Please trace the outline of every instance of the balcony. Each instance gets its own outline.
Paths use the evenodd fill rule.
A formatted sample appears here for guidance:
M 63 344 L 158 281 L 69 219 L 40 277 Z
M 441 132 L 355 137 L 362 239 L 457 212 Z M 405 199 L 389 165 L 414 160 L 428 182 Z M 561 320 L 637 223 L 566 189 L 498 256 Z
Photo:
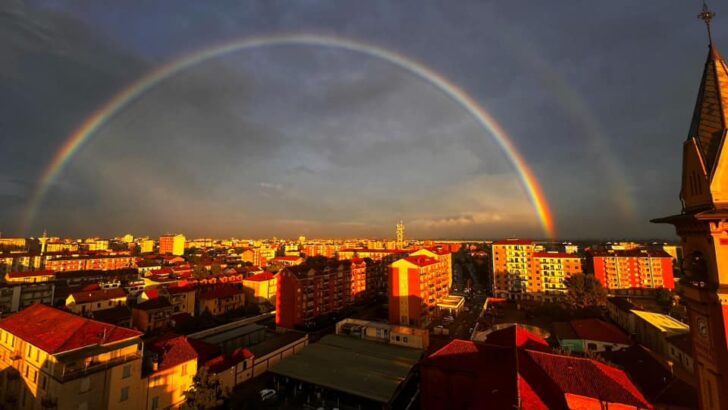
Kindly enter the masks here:
M 106 370 L 124 363 L 142 358 L 141 350 L 131 354 L 119 356 L 108 361 L 100 362 L 91 361 L 89 362 L 84 362 L 81 360 L 76 360 L 68 363 L 56 365 L 51 373 L 52 377 L 62 383 L 78 378 L 83 377 L 96 372 Z

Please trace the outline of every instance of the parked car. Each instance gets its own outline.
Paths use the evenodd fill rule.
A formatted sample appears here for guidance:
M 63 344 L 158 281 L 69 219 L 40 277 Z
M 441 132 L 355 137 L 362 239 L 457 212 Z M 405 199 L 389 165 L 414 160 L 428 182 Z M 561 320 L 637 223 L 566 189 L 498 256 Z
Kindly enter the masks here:
M 276 390 L 272 389 L 264 389 L 259 392 L 261 401 L 265 401 L 271 399 L 275 397 L 277 393 Z

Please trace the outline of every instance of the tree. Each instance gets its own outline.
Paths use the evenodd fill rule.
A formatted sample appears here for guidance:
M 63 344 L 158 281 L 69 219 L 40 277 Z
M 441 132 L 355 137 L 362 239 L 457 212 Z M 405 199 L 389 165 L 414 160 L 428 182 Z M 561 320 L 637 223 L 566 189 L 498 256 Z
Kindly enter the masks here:
M 223 390 L 220 380 L 214 375 L 210 375 L 205 367 L 201 367 L 193 379 L 193 384 L 188 391 L 185 392 L 186 401 L 182 407 L 185 410 L 211 410 L 221 407 L 225 402 L 227 396 Z
M 655 295 L 656 303 L 660 306 L 666 311 L 670 310 L 674 303 L 674 294 L 669 290 L 661 287 L 655 290 Z
M 602 307 L 606 305 L 607 297 L 607 291 L 597 279 L 592 275 L 588 275 L 581 273 L 572 276 L 565 281 L 567 291 L 566 296 L 566 300 L 570 307 L 577 309 L 582 309 L 592 307 Z

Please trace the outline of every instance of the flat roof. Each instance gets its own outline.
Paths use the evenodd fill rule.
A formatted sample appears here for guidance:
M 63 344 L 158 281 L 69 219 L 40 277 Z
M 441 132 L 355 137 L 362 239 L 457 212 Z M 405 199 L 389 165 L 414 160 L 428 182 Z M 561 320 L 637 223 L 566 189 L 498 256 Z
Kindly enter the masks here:
M 667 334 L 668 336 L 680 334 L 689 332 L 689 326 L 686 324 L 668 315 L 644 311 L 638 310 L 631 310 L 631 312 L 648 323 L 657 328 L 662 332 Z
M 285 346 L 303 339 L 307 336 L 305 333 L 291 330 L 289 330 L 283 333 L 279 333 L 259 343 L 247 347 L 250 352 L 254 354 L 255 357 L 262 357 Z
M 423 353 L 423 350 L 378 343 L 341 335 L 326 335 L 318 342 L 309 345 L 300 352 L 283 360 L 269 370 L 276 374 L 383 403 L 390 402 L 399 386 L 406 378 Z
M 256 332 L 256 331 L 265 330 L 266 328 L 265 326 L 254 324 L 250 324 L 244 326 L 238 327 L 224 332 L 218 333 L 205 337 L 201 338 L 201 340 L 207 343 L 216 344 L 222 343 L 242 336 Z

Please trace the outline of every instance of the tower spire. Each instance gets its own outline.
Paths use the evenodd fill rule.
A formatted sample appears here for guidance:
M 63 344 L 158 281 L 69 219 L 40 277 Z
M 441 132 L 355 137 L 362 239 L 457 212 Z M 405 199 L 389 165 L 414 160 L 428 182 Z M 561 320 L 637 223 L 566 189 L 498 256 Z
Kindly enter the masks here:
M 703 4 L 702 11 L 696 16 L 705 22 L 707 30 L 709 42 L 709 46 L 713 47 L 712 46 L 711 23 L 714 16 L 715 18 L 716 13 L 709 9 L 708 4 L 707 6 L 706 0 L 703 0 Z

